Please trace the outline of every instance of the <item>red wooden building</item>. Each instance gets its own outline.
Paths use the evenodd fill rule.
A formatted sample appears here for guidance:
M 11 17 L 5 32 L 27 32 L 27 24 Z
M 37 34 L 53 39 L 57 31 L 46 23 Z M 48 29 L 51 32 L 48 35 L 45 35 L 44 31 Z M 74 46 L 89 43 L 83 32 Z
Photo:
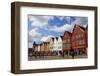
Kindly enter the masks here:
M 87 29 L 79 25 L 75 25 L 73 29 L 71 43 L 72 41 L 72 48 L 74 51 L 76 55 L 82 55 L 82 54 L 86 55 L 87 53 Z
M 63 47 L 62 45 L 63 49 L 62 47 L 64 53 L 66 53 L 68 55 L 70 53 L 71 47 L 71 33 L 67 31 L 65 31 L 63 36 L 62 39 Z

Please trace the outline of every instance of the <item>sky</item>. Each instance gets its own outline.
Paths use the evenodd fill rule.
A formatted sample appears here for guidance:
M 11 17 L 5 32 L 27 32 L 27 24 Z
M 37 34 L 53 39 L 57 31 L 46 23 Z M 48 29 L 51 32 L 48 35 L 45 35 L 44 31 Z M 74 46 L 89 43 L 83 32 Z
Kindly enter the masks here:
M 88 24 L 88 17 L 82 17 L 68 16 L 51 16 L 37 15 L 28 15 L 28 44 L 29 42 L 28 47 L 31 48 L 34 41 L 38 44 L 42 42 L 45 42 L 48 38 L 58 36 L 63 36 L 65 30 L 66 31 L 72 32 L 72 30 L 75 24 L 79 24 L 81 26 L 86 27 Z

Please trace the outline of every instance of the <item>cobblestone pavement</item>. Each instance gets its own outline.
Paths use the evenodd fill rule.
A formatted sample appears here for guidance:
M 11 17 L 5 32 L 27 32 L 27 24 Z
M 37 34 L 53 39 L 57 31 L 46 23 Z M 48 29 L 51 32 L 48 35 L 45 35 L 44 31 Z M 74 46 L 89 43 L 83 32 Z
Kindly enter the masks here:
M 28 57 L 29 62 L 30 61 L 37 60 L 49 60 L 62 59 L 73 59 L 72 56 L 63 56 L 65 57 L 59 56 L 50 56 L 38 57 L 40 56 L 34 57 L 35 56 L 31 57 Z M 74 56 L 74 59 L 80 59 L 87 58 L 87 56 L 82 55 L 80 56 Z

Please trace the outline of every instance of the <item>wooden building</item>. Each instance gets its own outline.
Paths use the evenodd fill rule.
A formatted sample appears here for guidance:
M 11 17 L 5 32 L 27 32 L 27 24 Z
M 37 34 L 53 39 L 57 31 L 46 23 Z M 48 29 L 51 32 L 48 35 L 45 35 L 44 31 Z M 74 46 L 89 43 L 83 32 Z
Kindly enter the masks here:
M 40 47 L 42 52 L 43 51 L 45 50 L 44 47 L 44 42 L 43 42 Z
M 50 51 L 50 42 L 47 42 L 47 51 Z
M 35 49 L 35 51 L 38 51 L 38 44 L 36 44 Z
M 47 51 L 48 49 L 47 42 L 44 42 L 44 51 Z
M 50 46 L 49 44 L 50 49 L 48 50 L 53 51 L 54 51 L 54 38 L 52 36 L 50 39 Z
M 53 51 L 58 51 L 58 37 L 54 37 L 53 49 Z
M 59 36 L 57 42 L 57 47 L 58 55 L 60 55 L 60 53 L 63 53 L 62 45 L 63 46 L 62 40 L 63 36 Z
M 40 51 L 42 51 L 42 42 L 40 45 Z
M 64 53 L 68 55 L 69 55 L 71 48 L 71 35 L 73 34 L 69 33 L 71 32 L 65 31 L 63 36 L 62 39 L 63 46 L 62 47 Z
M 36 51 L 40 51 L 40 44 L 38 44 L 38 50 Z
M 77 25 L 75 23 L 74 29 L 73 27 L 72 37 L 71 42 L 72 40 L 72 49 L 74 50 L 75 54 L 76 55 L 80 55 L 88 53 L 86 52 L 87 50 L 86 51 L 87 45 L 87 39 L 86 32 L 86 28 L 82 27 L 83 26 Z

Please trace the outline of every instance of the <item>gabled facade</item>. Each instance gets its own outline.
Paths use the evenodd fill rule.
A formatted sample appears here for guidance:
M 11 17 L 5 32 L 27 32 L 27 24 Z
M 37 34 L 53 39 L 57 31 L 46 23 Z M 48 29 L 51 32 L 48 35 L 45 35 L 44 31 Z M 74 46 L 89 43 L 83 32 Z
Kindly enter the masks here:
M 48 42 L 44 42 L 44 51 L 48 52 L 49 50 L 50 52 L 49 46 L 50 48 L 50 43 Z
M 62 37 L 64 36 L 59 36 L 58 38 L 57 45 L 57 49 L 58 51 L 62 51 L 62 44 L 63 46 L 62 41 Z
M 53 47 L 54 43 L 54 38 L 52 36 L 50 39 L 50 43 L 49 48 L 50 46 L 50 51 L 54 51 L 54 45 Z
M 47 44 L 48 43 L 44 42 L 44 51 L 47 51 Z
M 44 42 L 44 51 L 48 52 L 49 50 L 49 42 Z
M 76 55 L 78 55 L 82 54 L 86 51 L 87 45 L 86 41 L 87 42 L 86 32 L 86 28 L 83 27 L 78 25 L 75 25 L 73 30 L 72 37 L 72 48 L 76 53 Z
M 57 48 L 58 54 L 59 56 L 62 51 L 63 53 L 62 44 L 63 46 L 62 41 L 62 36 L 59 36 L 57 42 Z
M 46 50 L 44 48 L 44 41 L 41 45 L 41 51 L 42 51 Z
M 54 37 L 54 41 L 53 48 L 54 46 L 53 51 L 57 51 L 58 49 L 58 37 Z
M 38 51 L 40 51 L 40 44 L 38 44 Z
M 59 51 L 62 51 L 62 36 L 58 36 L 60 37 L 52 37 L 50 40 L 50 44 L 49 42 L 50 46 L 49 44 L 50 50 L 51 51 L 55 51 L 59 53 Z
M 63 48 L 62 48 L 65 53 L 68 54 L 69 54 L 69 53 L 71 49 L 71 36 L 72 34 L 70 32 L 66 31 L 64 33 L 63 39 L 62 37 Z
M 42 42 L 40 45 L 40 51 L 42 51 Z
M 35 51 L 38 51 L 38 45 L 35 46 Z
M 47 51 L 50 51 L 50 42 L 47 42 Z

